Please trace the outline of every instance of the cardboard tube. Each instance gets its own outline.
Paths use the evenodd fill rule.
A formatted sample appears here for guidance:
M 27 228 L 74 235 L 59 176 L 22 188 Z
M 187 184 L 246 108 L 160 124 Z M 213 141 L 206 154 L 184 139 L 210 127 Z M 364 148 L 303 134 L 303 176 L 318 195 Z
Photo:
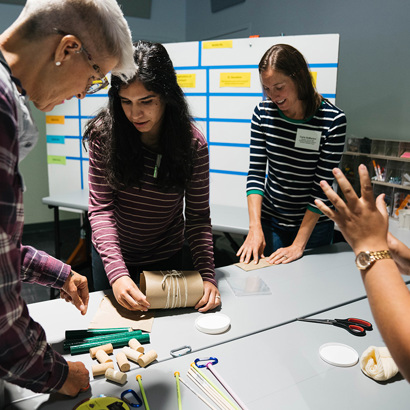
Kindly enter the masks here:
M 122 352 L 117 353 L 116 358 L 119 369 L 123 372 L 126 372 L 130 370 L 130 364 L 124 352 L 120 351 Z
M 101 363 L 103 364 L 97 364 L 92 366 L 92 373 L 95 378 L 95 376 L 104 375 L 107 369 L 109 368 L 114 369 L 114 364 L 111 360 L 111 362 Z
M 95 356 L 99 363 L 113 362 L 111 361 L 113 361 L 103 349 L 99 349 L 96 353 Z
M 145 294 L 150 304 L 150 309 L 163 309 L 185 307 L 194 307 L 202 297 L 204 292 L 203 281 L 199 271 L 174 271 L 182 276 L 174 276 L 172 271 L 143 271 L 140 276 L 140 291 Z
M 144 353 L 144 348 L 141 344 L 137 339 L 133 338 L 134 339 L 130 339 L 128 343 L 130 348 L 131 348 L 139 352 Z
M 117 371 L 111 368 L 108 368 L 105 373 L 105 376 L 107 380 L 110 380 L 120 384 L 124 384 L 127 380 L 127 375 L 124 373 L 120 371 Z
M 131 347 L 125 346 L 122 350 L 122 351 L 126 356 L 129 360 L 131 360 L 135 362 L 138 362 L 138 359 L 144 354 L 140 352 L 130 348 Z
M 89 350 L 91 358 L 95 358 L 98 350 L 102 350 L 106 352 L 107 354 L 111 354 L 113 351 L 113 345 L 110 343 L 107 344 L 98 346 L 96 346 L 89 349 Z
M 158 356 L 155 350 L 150 350 L 145 354 L 140 357 L 137 362 L 139 366 L 144 367 L 145 367 L 151 363 L 155 360 L 156 360 Z

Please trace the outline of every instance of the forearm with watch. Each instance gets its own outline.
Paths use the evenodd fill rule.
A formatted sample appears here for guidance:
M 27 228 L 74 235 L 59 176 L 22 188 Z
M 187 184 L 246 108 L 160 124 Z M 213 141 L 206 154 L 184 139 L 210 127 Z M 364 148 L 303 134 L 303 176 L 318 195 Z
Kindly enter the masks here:
M 362 251 L 356 252 L 356 265 L 360 270 L 370 306 L 379 330 L 396 363 L 403 375 L 408 381 L 410 378 L 410 364 L 408 359 L 410 356 L 410 348 L 409 344 L 410 336 L 410 326 L 403 326 L 403 315 L 410 310 L 410 293 L 401 276 L 398 268 L 391 256 L 386 243 L 370 249 L 363 246 Z

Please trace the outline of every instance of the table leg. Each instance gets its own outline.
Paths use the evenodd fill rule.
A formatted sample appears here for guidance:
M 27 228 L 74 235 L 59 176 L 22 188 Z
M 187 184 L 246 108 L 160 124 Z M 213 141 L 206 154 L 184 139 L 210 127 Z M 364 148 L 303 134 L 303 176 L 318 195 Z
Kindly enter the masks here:
M 60 234 L 59 213 L 59 208 L 60 207 L 56 206 L 49 205 L 49 208 L 53 208 L 54 212 L 54 230 L 55 252 L 55 257 L 56 259 L 60 259 L 61 255 L 60 238 Z M 50 299 L 53 299 L 57 297 L 57 290 L 53 288 L 50 288 Z

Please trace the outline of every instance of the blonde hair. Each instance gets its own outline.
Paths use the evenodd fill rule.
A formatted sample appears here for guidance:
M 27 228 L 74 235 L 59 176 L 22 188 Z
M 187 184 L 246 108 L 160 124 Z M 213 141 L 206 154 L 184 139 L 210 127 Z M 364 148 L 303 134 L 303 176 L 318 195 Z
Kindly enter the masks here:
M 94 59 L 110 57 L 118 58 L 118 64 L 112 69 L 112 73 L 126 80 L 132 78 L 135 74 L 136 68 L 133 56 L 134 52 L 130 30 L 118 3 L 114 0 L 27 0 L 26 4 L 17 21 L 24 37 L 29 41 L 35 41 L 39 38 L 58 33 L 72 34 L 79 38 L 84 46 Z

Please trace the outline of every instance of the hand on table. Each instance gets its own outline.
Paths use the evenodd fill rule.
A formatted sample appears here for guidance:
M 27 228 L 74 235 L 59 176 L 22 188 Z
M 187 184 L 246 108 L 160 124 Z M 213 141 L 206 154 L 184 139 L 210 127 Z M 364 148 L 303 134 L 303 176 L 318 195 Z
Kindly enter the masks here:
M 272 264 L 286 264 L 293 261 L 297 260 L 303 256 L 303 249 L 296 245 L 292 244 L 291 246 L 278 249 L 274 252 L 268 257 L 266 257 L 266 261 Z
M 219 292 L 216 286 L 211 283 L 207 281 L 204 281 L 204 292 L 203 296 L 200 301 L 196 304 L 195 309 L 198 309 L 199 312 L 205 312 L 215 308 L 221 304 L 221 300 Z
M 133 280 L 128 276 L 122 276 L 113 283 L 112 287 L 114 295 L 119 304 L 129 310 L 136 311 L 148 311 L 150 305 L 145 296 L 140 290 Z
M 60 290 L 60 297 L 64 299 L 68 302 L 73 303 L 78 310 L 82 313 L 80 314 L 85 315 L 87 311 L 89 298 L 88 282 L 86 277 L 75 272 L 71 271 L 66 281 L 63 286 Z
M 264 258 L 263 252 L 265 248 L 266 244 L 262 228 L 256 229 L 250 229 L 245 241 L 237 252 L 236 256 L 240 257 L 240 262 L 248 263 L 252 260 L 254 260 L 254 263 L 257 264 L 260 257 Z
M 360 164 L 359 171 L 361 190 L 361 197 L 359 198 L 346 178 L 340 170 L 336 168 L 332 171 L 342 191 L 347 202 L 343 201 L 329 185 L 326 181 L 320 181 L 321 187 L 326 195 L 335 207 L 335 210 L 329 208 L 321 201 L 316 198 L 315 203 L 320 210 L 337 224 L 347 242 L 348 242 L 356 254 L 361 251 L 372 250 L 380 250 L 387 249 L 388 217 L 386 206 L 384 200 L 384 194 L 379 195 L 375 202 L 371 181 L 366 166 Z
M 82 362 L 68 362 L 69 370 L 67 378 L 61 389 L 58 392 L 62 394 L 72 396 L 76 396 L 82 389 L 84 390 L 89 387 L 89 373 L 88 371 Z

